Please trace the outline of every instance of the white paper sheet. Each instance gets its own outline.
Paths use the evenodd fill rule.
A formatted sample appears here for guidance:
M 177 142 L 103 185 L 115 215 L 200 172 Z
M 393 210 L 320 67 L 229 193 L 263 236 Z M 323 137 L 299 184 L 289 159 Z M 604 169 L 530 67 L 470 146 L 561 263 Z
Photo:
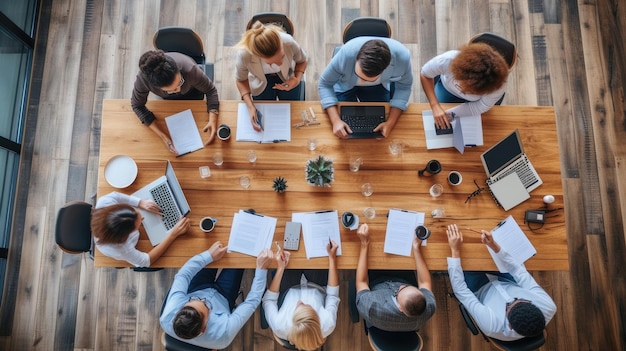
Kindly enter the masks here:
M 228 252 L 237 252 L 256 257 L 264 248 L 270 248 L 274 234 L 277 220 L 276 218 L 265 216 L 258 214 L 252 214 L 242 210 L 234 214 L 233 222 L 229 238 L 228 247 Z
M 427 149 L 435 149 L 451 147 L 455 147 L 459 152 L 463 153 L 465 146 L 478 146 L 483 145 L 483 138 L 482 121 L 480 115 L 474 116 L 469 116 L 455 117 L 452 125 L 454 133 L 450 134 L 437 135 L 435 129 L 434 122 L 434 118 L 431 110 L 423 110 L 422 117 L 426 141 Z
M 165 118 L 166 124 L 173 143 L 177 151 L 179 156 L 201 149 L 204 145 L 201 138 L 192 113 L 190 109 L 188 109 Z
M 424 212 L 416 212 L 398 209 L 390 209 L 388 219 L 385 237 L 384 248 L 384 252 L 397 255 L 406 256 L 410 256 L 412 247 L 413 238 L 415 234 L 415 228 L 419 225 L 423 225 L 425 216 Z
M 495 228 L 491 232 L 494 240 L 500 245 L 501 249 L 509 253 L 517 263 L 521 264 L 537 253 L 537 251 L 512 216 L 509 216 Z M 500 272 L 507 273 L 507 272 L 503 263 L 489 247 L 488 249 Z
M 258 132 L 254 130 L 251 123 L 249 111 L 245 103 L 238 103 L 238 109 L 237 122 L 236 141 L 253 141 L 263 143 L 269 143 L 283 141 L 291 141 L 291 125 L 290 104 L 286 103 L 255 103 L 257 109 L 262 115 L 262 123 L 263 131 Z
M 326 249 L 330 238 L 338 244 L 337 256 L 341 256 L 341 241 L 339 229 L 339 223 L 337 211 L 327 210 L 329 211 L 323 211 L 300 213 L 292 213 L 292 221 L 302 223 L 302 229 L 307 259 L 318 257 L 328 257 L 328 253 Z

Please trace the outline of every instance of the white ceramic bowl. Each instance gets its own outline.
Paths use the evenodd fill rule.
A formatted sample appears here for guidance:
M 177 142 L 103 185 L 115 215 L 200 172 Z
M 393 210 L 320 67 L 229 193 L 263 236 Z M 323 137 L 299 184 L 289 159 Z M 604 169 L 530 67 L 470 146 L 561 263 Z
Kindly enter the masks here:
M 131 157 L 124 155 L 118 155 L 111 158 L 107 163 L 105 167 L 105 178 L 110 185 L 116 188 L 125 188 L 132 184 L 136 178 L 138 170 L 137 165 Z

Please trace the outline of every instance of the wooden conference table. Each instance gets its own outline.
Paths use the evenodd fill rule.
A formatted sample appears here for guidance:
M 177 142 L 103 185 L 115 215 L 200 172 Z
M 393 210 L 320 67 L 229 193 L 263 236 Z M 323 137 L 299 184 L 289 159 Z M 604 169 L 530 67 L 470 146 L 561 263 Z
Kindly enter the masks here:
M 235 141 L 237 107 L 238 101 L 221 101 L 219 122 L 231 126 L 232 134 L 230 141 L 215 140 L 205 148 L 178 158 L 168 152 L 163 142 L 151 131 L 140 123 L 127 100 L 105 100 L 103 106 L 98 189 L 98 196 L 117 191 L 130 194 L 163 174 L 166 160 L 171 161 L 191 207 L 190 218 L 192 225 L 190 232 L 178 238 L 160 259 L 153 263 L 153 267 L 180 267 L 192 256 L 208 248 L 217 240 L 227 245 L 234 212 L 252 207 L 258 213 L 278 218 L 274 239 L 282 243 L 285 222 L 291 220 L 292 213 L 322 210 L 352 211 L 369 224 L 371 237 L 369 265 L 371 269 L 415 269 L 413 258 L 383 253 L 383 246 L 389 208 L 398 208 L 426 213 L 425 225 L 433 232 L 422 250 L 430 270 L 445 270 L 450 252 L 445 231 L 446 225 L 456 223 L 461 228 L 485 229 L 490 230 L 510 214 L 515 218 L 537 250 L 537 254 L 526 262 L 528 270 L 569 270 L 564 210 L 550 212 L 545 226 L 532 232 L 524 224 L 524 210 L 543 207 L 542 196 L 552 194 L 556 199 L 551 208 L 563 208 L 563 202 L 558 145 L 554 109 L 549 107 L 509 106 L 495 107 L 483 115 L 484 145 L 467 149 L 463 155 L 453 148 L 427 150 L 420 111 L 429 109 L 428 104 L 411 104 L 398 123 L 389 138 L 341 140 L 333 135 L 331 126 L 318 101 L 291 102 L 292 125 L 300 122 L 302 110 L 312 108 L 321 124 L 292 129 L 291 142 L 264 144 Z M 475 180 L 481 187 L 485 186 L 486 177 L 479 155 L 517 127 L 520 133 L 527 154 L 543 180 L 543 185 L 533 192 L 527 201 L 507 212 L 496 206 L 488 190 L 466 202 L 467 196 L 476 190 Z M 111 157 L 122 154 L 131 156 L 138 165 L 138 176 L 130 186 L 124 189 L 114 189 L 104 178 L 104 167 Z M 495 266 L 479 235 L 463 229 L 462 265 L 466 270 L 494 270 Z M 163 118 L 188 108 L 192 109 L 198 127 L 202 128 L 208 120 L 205 103 L 201 101 L 169 101 L 148 101 L 148 108 L 156 114 L 158 123 L 165 129 Z M 335 179 L 327 189 L 306 184 L 304 171 L 307 160 L 320 154 L 334 159 Z M 339 269 L 356 269 L 360 241 L 354 232 L 340 226 L 343 254 L 338 259 Z M 327 268 L 327 258 L 306 259 L 302 236 L 299 250 L 292 253 L 289 267 L 294 268 Z M 212 266 L 255 268 L 256 258 L 238 253 L 229 253 Z M 437 175 L 418 177 L 417 171 L 432 159 L 440 160 L 444 170 Z M 199 220 L 207 215 L 218 219 L 216 229 L 207 234 L 199 230 Z M 118 267 L 127 265 L 96 252 L 95 265 L 101 267 Z M 273 179 L 280 176 L 286 178 L 288 187 L 285 193 L 279 194 L 272 190 Z M 447 183 L 447 173 L 452 170 L 461 171 L 463 180 L 459 186 L 453 187 Z M 403 154 L 396 156 L 391 155 L 388 147 L 392 139 L 400 139 L 404 146 Z M 365 160 L 357 173 L 349 171 L 349 157 L 359 154 Z M 445 191 L 440 197 L 432 198 L 428 189 L 435 183 L 442 183 Z M 147 251 L 152 247 L 143 230 L 137 248 Z M 373 185 L 373 195 L 365 197 L 360 193 L 361 185 L 367 182 Z M 211 155 L 221 150 L 224 160 L 223 166 L 214 166 Z M 435 219 L 429 215 L 434 208 L 445 208 L 445 218 Z M 210 165 L 211 177 L 202 179 L 199 173 L 199 166 Z M 362 214 L 365 207 L 375 207 L 375 219 L 365 219 Z M 244 190 L 238 183 L 243 174 L 251 179 L 251 186 Z M 309 151 L 307 141 L 311 136 L 317 138 L 318 145 L 316 151 Z M 255 150 L 259 159 L 254 163 L 248 163 L 247 150 Z

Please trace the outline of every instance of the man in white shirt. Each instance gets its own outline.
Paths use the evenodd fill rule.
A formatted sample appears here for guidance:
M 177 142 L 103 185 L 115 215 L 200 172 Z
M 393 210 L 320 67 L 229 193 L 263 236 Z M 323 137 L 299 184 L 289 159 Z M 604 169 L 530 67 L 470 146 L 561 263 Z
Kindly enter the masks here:
M 536 282 L 526 269 L 524 265 L 515 263 L 511 256 L 494 241 L 490 232 L 482 230 L 481 241 L 490 248 L 502 259 L 509 274 L 478 272 L 463 272 L 460 261 L 461 249 L 463 238 L 455 223 L 448 226 L 447 235 L 452 257 L 448 257 L 448 270 L 452 287 L 456 298 L 464 305 L 478 326 L 485 335 L 499 340 L 510 341 L 541 334 L 546 326 L 556 313 L 556 306 L 551 298 Z

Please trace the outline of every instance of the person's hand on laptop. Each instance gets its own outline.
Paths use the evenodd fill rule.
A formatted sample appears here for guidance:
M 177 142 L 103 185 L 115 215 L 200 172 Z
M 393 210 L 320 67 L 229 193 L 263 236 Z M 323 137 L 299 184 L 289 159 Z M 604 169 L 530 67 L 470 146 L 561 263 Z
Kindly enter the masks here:
M 138 207 L 147 211 L 157 214 L 162 215 L 161 209 L 160 208 L 154 201 L 146 199 L 141 199 L 139 203 Z
M 216 241 L 209 249 L 208 251 L 212 258 L 213 258 L 213 262 L 217 261 L 223 257 L 227 250 L 227 246 L 222 245 L 220 241 Z
M 334 123 L 333 124 L 333 133 L 338 137 L 342 139 L 344 139 L 348 138 L 348 135 L 352 133 L 352 131 L 348 124 L 341 120 L 339 120 Z
M 375 132 L 381 132 L 381 134 L 385 137 L 387 137 L 390 133 L 392 128 L 388 122 L 382 122 L 372 131 Z
M 186 233 L 187 233 L 190 227 L 190 222 L 189 218 L 185 217 L 182 217 L 172 229 L 171 234 L 175 237 L 177 237 Z
M 451 127 L 448 115 L 442 107 L 438 104 L 432 108 L 432 110 L 433 116 L 436 127 L 442 129 L 447 129 Z

